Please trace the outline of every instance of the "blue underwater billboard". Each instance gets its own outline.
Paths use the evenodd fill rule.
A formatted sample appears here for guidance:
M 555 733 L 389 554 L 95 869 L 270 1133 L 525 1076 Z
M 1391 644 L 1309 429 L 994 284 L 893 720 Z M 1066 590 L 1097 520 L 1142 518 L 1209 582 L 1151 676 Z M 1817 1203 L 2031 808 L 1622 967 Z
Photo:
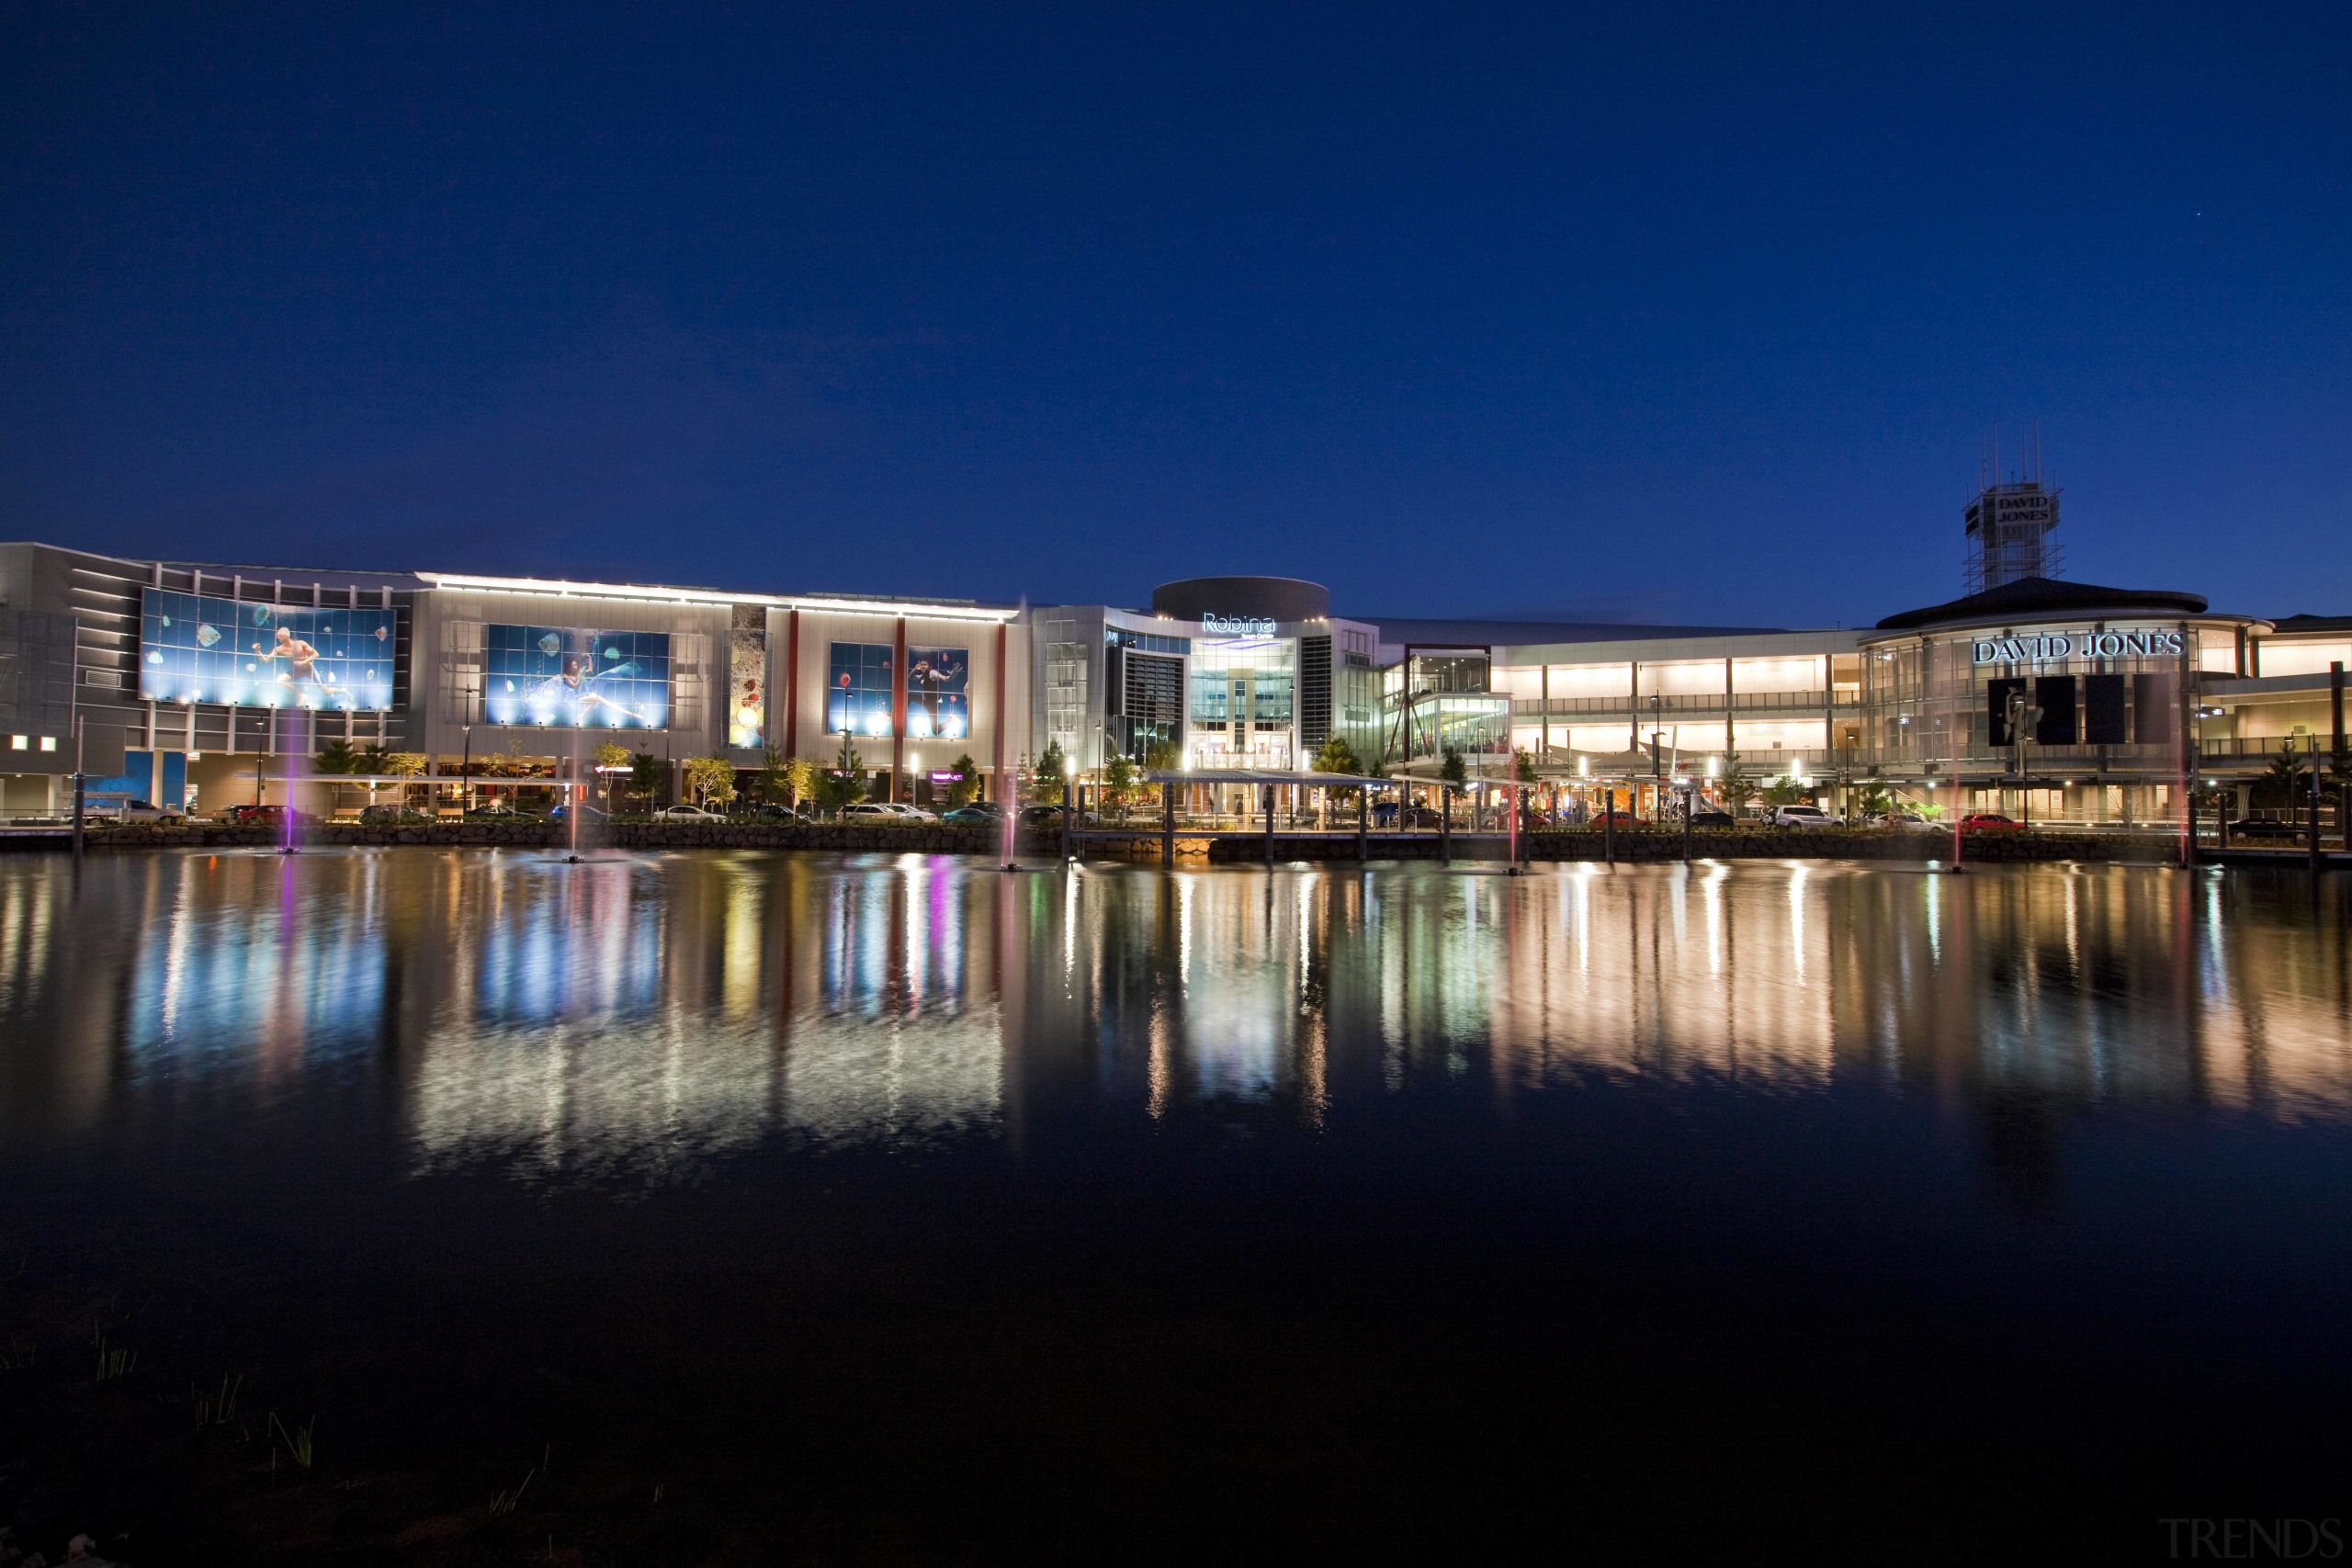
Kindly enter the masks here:
M 490 724 L 657 729 L 666 728 L 669 704 L 670 633 L 617 631 L 492 624 L 485 627 L 484 711 Z
M 289 606 L 150 588 L 142 589 L 139 692 L 143 700 L 361 712 L 387 712 L 393 706 L 396 611 L 387 607 Z

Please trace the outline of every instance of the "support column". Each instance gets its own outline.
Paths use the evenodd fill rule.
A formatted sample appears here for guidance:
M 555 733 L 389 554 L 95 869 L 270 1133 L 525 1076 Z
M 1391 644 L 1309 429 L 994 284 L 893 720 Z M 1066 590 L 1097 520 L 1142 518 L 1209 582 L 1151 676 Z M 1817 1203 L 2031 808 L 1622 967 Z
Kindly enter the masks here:
M 1725 694 L 1724 747 L 1727 770 L 1736 753 L 1734 660 L 1730 656 L 1724 659 Z
M 1638 752 L 1641 749 L 1639 716 L 1638 660 L 1629 661 L 1629 752 Z
M 894 627 L 894 653 L 892 664 L 893 691 L 891 694 L 892 740 L 888 800 L 894 804 L 899 801 L 899 781 L 903 761 L 906 722 L 907 650 L 906 619 L 903 615 L 897 618 Z
M 1453 786 L 1449 784 L 1441 786 L 1441 815 L 1440 836 L 1441 860 L 1442 863 L 1451 863 L 1451 807 L 1453 792 Z
M 1161 857 L 1163 869 L 1173 869 L 1175 809 L 1174 784 L 1170 782 L 1163 780 L 1161 786 L 1162 812 Z
M 799 692 L 799 611 L 792 608 L 786 615 L 786 644 L 785 666 L 784 755 L 788 761 L 797 758 L 797 702 Z
M 1266 864 L 1271 868 L 1274 859 L 1273 833 L 1274 829 L 1274 787 L 1271 783 L 1261 786 L 1264 791 L 1264 856 Z
M 1357 862 L 1361 864 L 1366 863 L 1368 856 L 1368 846 L 1367 842 L 1369 801 L 1368 785 L 1359 784 L 1357 787 L 1358 805 L 1359 808 L 1356 839 Z
M 996 629 L 993 710 L 992 780 L 998 804 L 1010 812 L 1012 804 L 1006 785 L 1005 759 L 1006 725 L 1007 721 L 1005 703 L 1009 633 L 1006 624 L 1001 621 Z M 1172 823 L 1172 804 L 1169 809 Z

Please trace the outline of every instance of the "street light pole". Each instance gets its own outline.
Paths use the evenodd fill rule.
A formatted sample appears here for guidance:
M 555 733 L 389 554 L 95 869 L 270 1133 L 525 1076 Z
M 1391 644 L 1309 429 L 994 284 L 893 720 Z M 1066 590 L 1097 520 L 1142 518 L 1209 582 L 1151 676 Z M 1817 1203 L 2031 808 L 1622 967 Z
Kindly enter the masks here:
M 463 757 L 460 773 L 460 820 L 470 808 L 470 723 L 465 723 L 460 725 L 463 739 Z

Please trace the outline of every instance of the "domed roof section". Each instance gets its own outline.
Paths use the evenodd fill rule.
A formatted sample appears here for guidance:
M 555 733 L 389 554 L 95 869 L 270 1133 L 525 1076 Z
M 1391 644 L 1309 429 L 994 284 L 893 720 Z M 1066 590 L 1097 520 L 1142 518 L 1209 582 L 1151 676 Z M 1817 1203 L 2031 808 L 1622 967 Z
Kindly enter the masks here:
M 1152 591 L 1151 610 L 1182 620 L 1198 622 L 1208 615 L 1270 619 L 1281 623 L 1305 622 L 1329 615 L 1330 592 L 1322 584 L 1289 578 L 1260 576 L 1228 576 L 1193 579 L 1161 584 Z
M 2209 605 L 2204 596 L 2181 592 L 2121 589 L 2030 576 L 1947 603 L 1890 615 L 1876 623 L 1879 630 L 1901 630 L 1949 623 L 1998 623 L 2079 614 L 2106 615 L 2202 615 Z

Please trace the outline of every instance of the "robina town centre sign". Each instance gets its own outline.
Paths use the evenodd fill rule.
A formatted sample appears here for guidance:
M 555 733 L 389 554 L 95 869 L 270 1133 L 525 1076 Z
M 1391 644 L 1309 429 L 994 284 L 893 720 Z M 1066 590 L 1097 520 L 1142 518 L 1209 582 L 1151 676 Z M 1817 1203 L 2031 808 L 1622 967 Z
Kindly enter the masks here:
M 1242 616 L 1228 616 L 1212 613 L 1204 615 L 1201 624 L 1204 632 L 1216 636 L 1270 637 L 1276 634 L 1276 622 L 1271 618 Z
M 1974 638 L 1973 645 L 1974 664 L 2042 664 L 2062 662 L 2078 654 L 2086 659 L 2105 659 L 2180 657 L 2186 650 L 2183 632 L 2145 627 L 2141 629 Z

